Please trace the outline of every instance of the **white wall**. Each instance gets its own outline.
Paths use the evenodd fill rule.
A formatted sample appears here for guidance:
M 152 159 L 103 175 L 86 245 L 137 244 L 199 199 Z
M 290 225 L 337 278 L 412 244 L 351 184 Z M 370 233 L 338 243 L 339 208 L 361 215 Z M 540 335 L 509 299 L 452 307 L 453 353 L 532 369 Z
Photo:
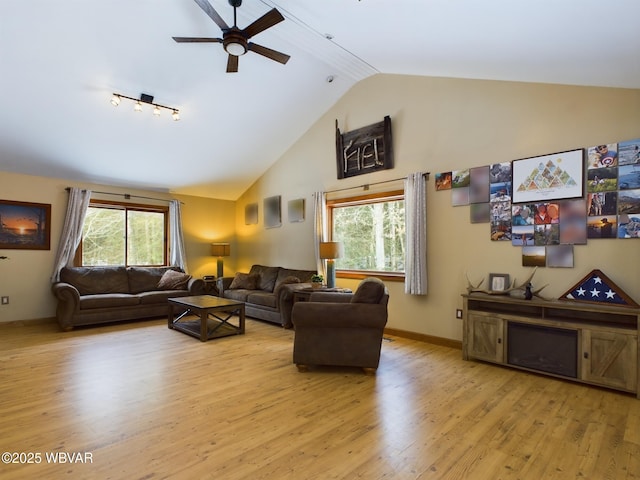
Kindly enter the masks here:
M 267 171 L 237 202 L 238 270 L 245 271 L 254 263 L 300 268 L 314 268 L 312 237 L 312 191 L 330 190 L 397 178 L 418 170 L 432 172 L 428 187 L 428 236 L 429 292 L 426 297 L 407 296 L 401 283 L 388 283 L 391 292 L 389 327 L 456 340 L 462 339 L 461 322 L 454 317 L 455 309 L 463 306 L 460 295 L 465 289 L 465 276 L 476 282 L 492 273 L 507 273 L 522 281 L 532 270 L 521 266 L 521 249 L 508 243 L 490 241 L 488 224 L 469 224 L 469 206 L 451 207 L 450 191 L 435 192 L 434 173 L 485 165 L 605 143 L 640 138 L 640 90 L 630 90 L 407 76 L 377 75 L 359 83 L 336 104 Z M 640 283 L 637 269 L 640 264 L 640 240 L 589 240 L 587 245 L 575 246 L 575 269 L 538 269 L 533 280 L 534 288 L 548 284 L 543 293 L 553 297 L 559 296 L 594 268 L 599 268 L 639 303 Z M 343 132 L 381 121 L 385 115 L 391 115 L 395 155 L 394 169 L 337 181 L 335 151 L 335 119 Z M 280 228 L 264 229 L 262 199 L 273 195 L 282 195 L 283 224 Z M 286 214 L 287 201 L 304 197 L 307 202 L 307 220 L 303 223 L 289 223 Z M 259 225 L 244 225 L 244 207 L 251 202 L 259 202 Z M 358 282 L 338 279 L 338 285 L 354 288 Z

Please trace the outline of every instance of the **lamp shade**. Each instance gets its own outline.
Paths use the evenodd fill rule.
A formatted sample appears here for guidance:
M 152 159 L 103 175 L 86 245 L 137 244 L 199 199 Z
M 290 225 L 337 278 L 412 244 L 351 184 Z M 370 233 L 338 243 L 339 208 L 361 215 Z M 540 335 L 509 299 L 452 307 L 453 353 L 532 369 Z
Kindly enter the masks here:
M 211 252 L 212 256 L 220 257 L 229 256 L 230 256 L 230 244 L 228 243 L 212 243 L 211 246 Z
M 320 242 L 319 249 L 319 255 L 321 259 L 334 259 L 342 257 L 342 244 L 339 242 Z

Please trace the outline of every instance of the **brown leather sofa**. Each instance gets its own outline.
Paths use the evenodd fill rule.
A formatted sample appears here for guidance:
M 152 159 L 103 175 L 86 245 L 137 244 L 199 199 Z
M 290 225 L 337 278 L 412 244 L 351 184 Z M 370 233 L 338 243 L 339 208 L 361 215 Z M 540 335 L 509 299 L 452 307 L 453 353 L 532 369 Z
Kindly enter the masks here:
M 57 320 L 63 330 L 71 330 L 74 326 L 100 324 L 118 321 L 166 316 L 168 312 L 168 298 L 204 294 L 204 280 L 195 279 L 172 267 L 118 267 L 77 267 L 63 268 L 60 274 L 60 282 L 52 284 L 52 291 L 58 301 L 56 313 Z
M 296 289 L 311 288 L 311 277 L 316 274 L 316 270 L 299 270 L 280 267 L 274 267 L 259 265 L 253 265 L 248 273 L 239 273 L 234 277 L 223 277 L 218 279 L 217 284 L 218 292 L 221 297 L 244 302 L 246 315 L 255 318 L 278 324 L 286 328 L 292 328 L 291 315 L 293 304 L 293 295 Z
M 367 374 L 374 374 L 379 364 L 382 339 L 388 315 L 387 310 L 389 295 L 384 283 L 376 278 L 366 278 L 360 284 L 355 293 L 312 293 L 309 302 L 296 302 L 293 307 L 292 318 L 295 331 L 293 354 L 293 361 L 300 371 L 306 371 L 312 365 L 350 366 L 363 368 Z

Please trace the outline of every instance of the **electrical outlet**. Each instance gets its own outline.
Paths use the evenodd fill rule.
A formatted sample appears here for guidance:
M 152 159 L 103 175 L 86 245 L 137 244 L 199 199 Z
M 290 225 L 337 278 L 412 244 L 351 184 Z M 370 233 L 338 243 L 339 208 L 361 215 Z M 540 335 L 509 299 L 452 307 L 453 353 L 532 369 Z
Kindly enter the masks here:
M 463 310 L 461 309 L 456 309 L 456 318 L 458 319 L 462 319 L 463 317 Z
M 3 296 L 1 297 L 1 301 L 0 303 L 3 305 L 8 305 L 9 303 L 9 297 L 7 296 Z

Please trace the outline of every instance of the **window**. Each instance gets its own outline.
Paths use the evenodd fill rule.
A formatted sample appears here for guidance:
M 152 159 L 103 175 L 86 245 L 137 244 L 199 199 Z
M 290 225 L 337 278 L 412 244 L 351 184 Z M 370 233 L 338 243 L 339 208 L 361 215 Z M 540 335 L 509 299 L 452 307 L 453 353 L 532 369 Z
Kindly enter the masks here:
M 393 280 L 394 278 L 399 280 L 404 279 L 405 241 L 404 191 L 389 192 L 327 201 L 328 216 L 332 241 L 343 242 L 344 256 L 336 260 L 336 275 L 343 278 L 361 278 L 371 274 Z
M 168 208 L 164 207 L 128 204 L 116 202 L 92 201 L 88 209 L 83 228 L 82 241 L 76 256 L 76 263 L 85 266 L 102 266 L 125 265 L 149 266 L 166 265 L 166 255 L 168 215 Z

